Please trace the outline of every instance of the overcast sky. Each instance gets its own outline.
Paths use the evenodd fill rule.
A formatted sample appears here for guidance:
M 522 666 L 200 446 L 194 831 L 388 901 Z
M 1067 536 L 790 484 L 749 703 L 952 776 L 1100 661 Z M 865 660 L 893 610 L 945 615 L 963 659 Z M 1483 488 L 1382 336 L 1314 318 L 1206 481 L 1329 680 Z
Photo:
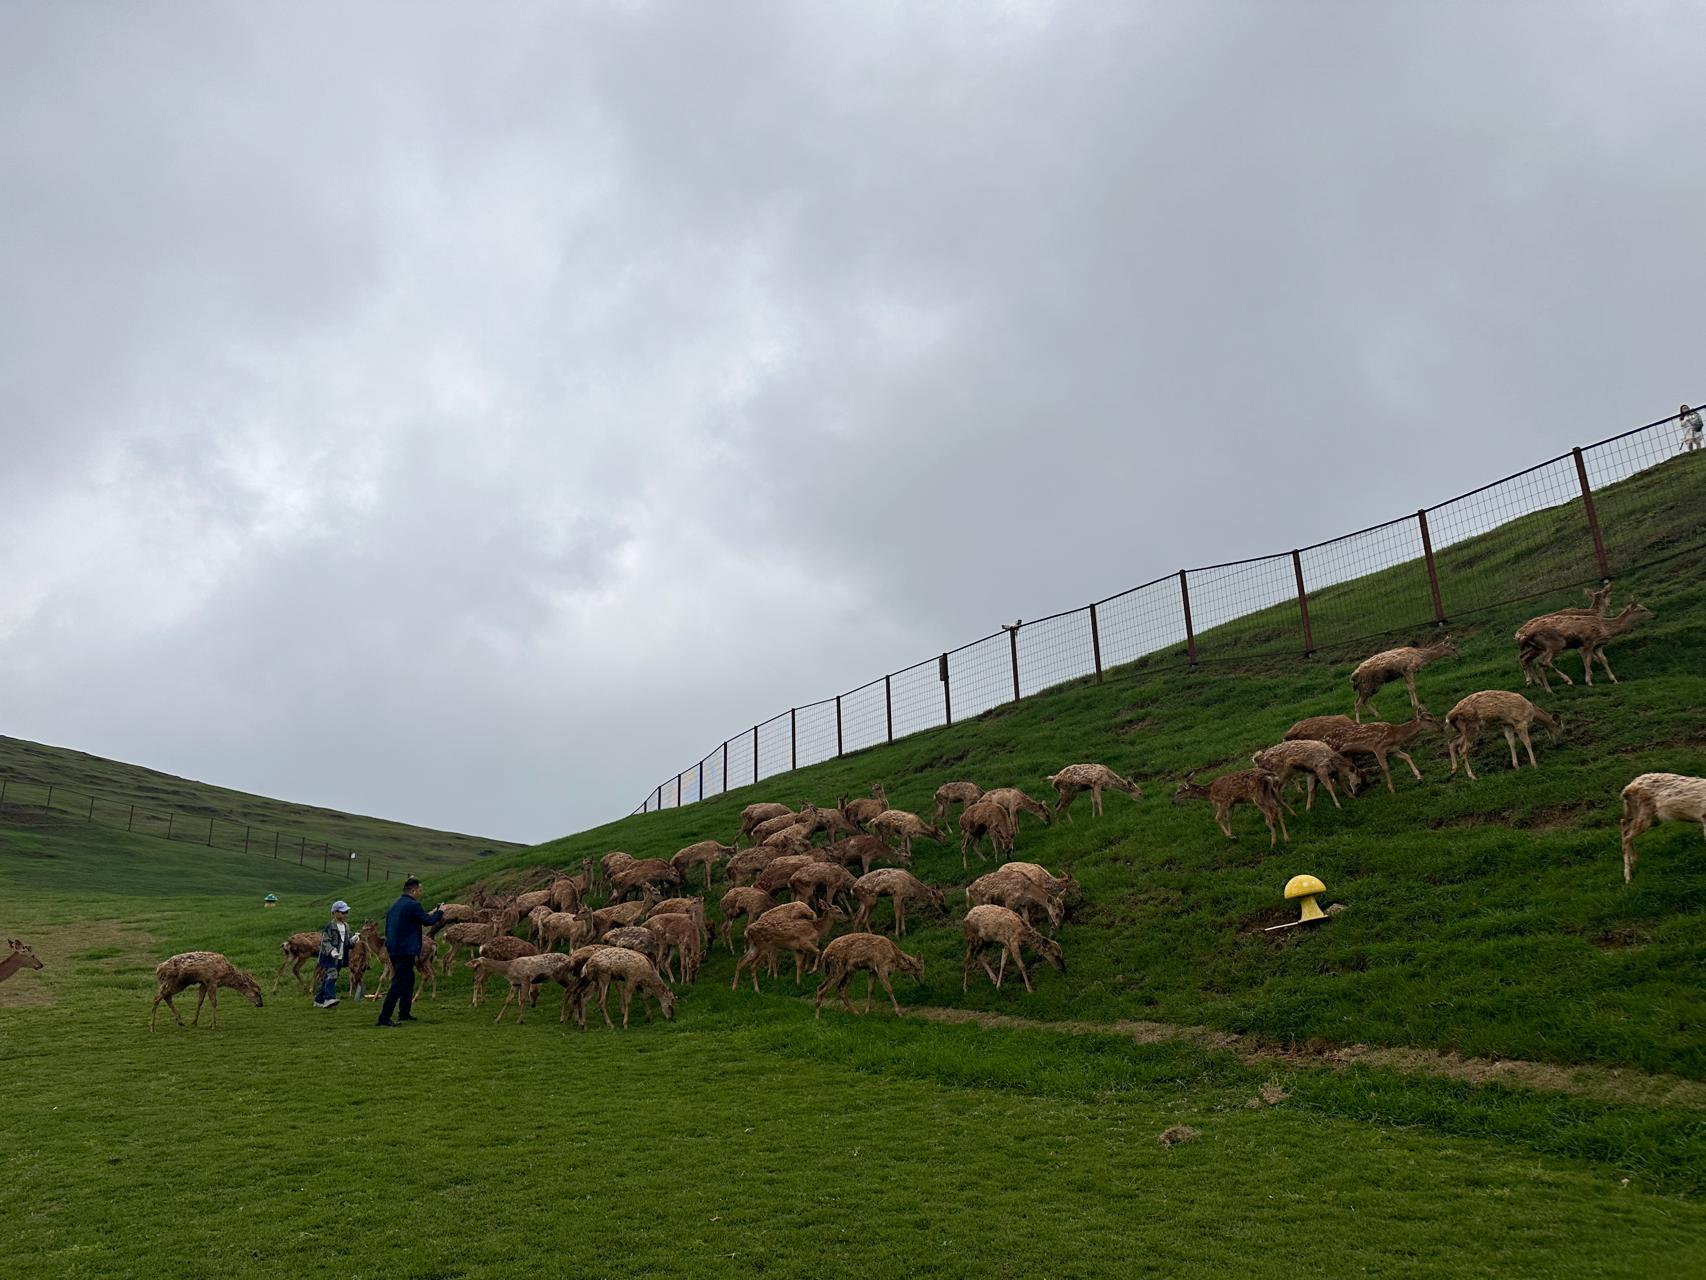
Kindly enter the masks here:
M 664 5 L 7 5 L 0 9 L 0 730 L 257 792 L 498 837 L 544 839 L 627 813 L 653 784 L 748 725 L 980 635 L 1187 566 L 1300 545 L 1398 514 L 1706 396 L 1705 6 L 1596 3 L 763 4 L 697 1 Z

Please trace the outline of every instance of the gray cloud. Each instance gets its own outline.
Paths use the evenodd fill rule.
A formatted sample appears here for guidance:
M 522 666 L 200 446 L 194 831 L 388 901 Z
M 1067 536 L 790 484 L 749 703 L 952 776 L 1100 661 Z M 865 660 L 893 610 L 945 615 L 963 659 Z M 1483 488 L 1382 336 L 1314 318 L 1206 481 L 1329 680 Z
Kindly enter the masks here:
M 91 11 L 12 5 L 0 18 L 0 245 L 0 571 L 5 730 L 237 786 L 502 836 L 538 839 L 626 812 L 650 784 L 744 726 L 1024 616 L 1060 609 L 1178 567 L 1310 542 L 1412 508 L 1700 395 L 1693 302 L 1705 280 L 1696 49 L 1706 20 L 1695 6 L 997 5 L 991 7 L 682 5 L 365 7 L 337 14 L 180 6 Z

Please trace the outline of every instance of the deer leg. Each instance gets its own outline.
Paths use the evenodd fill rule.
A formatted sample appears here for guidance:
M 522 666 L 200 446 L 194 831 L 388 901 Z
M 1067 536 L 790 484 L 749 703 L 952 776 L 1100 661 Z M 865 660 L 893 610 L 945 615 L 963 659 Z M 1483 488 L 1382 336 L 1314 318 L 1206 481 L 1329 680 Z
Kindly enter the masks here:
M 1364 706 L 1368 700 L 1368 695 L 1359 691 L 1356 696 L 1355 703 L 1353 709 L 1353 721 L 1356 723 L 1361 723 L 1360 713 Z
M 969 991 L 969 972 L 974 954 L 977 949 L 977 943 L 968 939 L 962 965 L 962 993 Z
M 601 974 L 599 978 L 599 1004 L 608 1028 L 614 1030 L 615 1026 L 610 1017 L 607 1005 L 607 1001 L 610 978 L 608 974 Z
M 999 968 L 998 972 L 995 976 L 996 989 L 999 991 L 1004 977 L 1005 966 L 1008 958 L 1008 948 L 1004 945 L 1001 952 Z M 984 967 L 988 967 L 986 962 Z
M 206 984 L 202 984 L 199 989 L 198 1000 L 194 1016 L 191 1025 L 199 1025 L 199 1018 L 202 1007 L 208 995 L 209 989 Z
M 903 1016 L 888 976 L 885 972 L 879 971 L 879 976 L 884 987 L 891 999 L 891 1003 L 897 1017 Z
M 1034 990 L 1028 976 L 1028 971 L 1024 965 L 1020 948 L 1016 945 L 1012 945 L 1010 949 L 1014 962 L 1021 974 L 1027 992 L 1033 992 Z
M 1330 772 L 1327 772 L 1321 779 L 1333 802 L 1336 809 L 1342 809 L 1342 806 L 1338 800 L 1333 779 Z
M 1233 840 L 1237 838 L 1230 827 L 1228 817 L 1230 805 L 1217 804 L 1215 814 L 1215 821 L 1222 832 L 1227 838 Z
M 867 999 L 863 1014 L 869 1015 L 873 1006 L 873 995 L 876 982 L 875 971 L 871 970 L 867 972 Z
M 217 1007 L 218 997 L 217 993 L 218 987 L 214 985 L 206 988 L 210 1011 L 210 1025 L 212 1029 L 217 1029 Z
M 1415 778 L 1419 781 L 1422 779 L 1419 769 L 1409 754 L 1401 749 L 1395 749 L 1391 752 L 1402 760 L 1410 767 Z
M 894 896 L 897 938 L 905 937 L 904 902 L 900 895 Z
M 633 983 L 625 982 L 622 988 L 621 998 L 622 1026 L 625 1031 L 629 1027 L 630 1012 L 634 991 Z
M 1408 692 L 1412 710 L 1413 716 L 1419 714 L 1422 709 L 1416 687 L 1414 673 L 1407 672 L 1402 676 Z
M 1595 655 L 1600 663 L 1606 675 L 1613 683 L 1618 683 L 1617 678 L 1611 669 L 1603 649 L 1596 650 Z
M 1276 810 L 1274 816 L 1278 823 L 1281 835 L 1285 842 L 1289 843 L 1289 834 L 1284 819 L 1284 814 Z M 1270 844 L 1272 848 L 1272 832 L 1270 828 Z

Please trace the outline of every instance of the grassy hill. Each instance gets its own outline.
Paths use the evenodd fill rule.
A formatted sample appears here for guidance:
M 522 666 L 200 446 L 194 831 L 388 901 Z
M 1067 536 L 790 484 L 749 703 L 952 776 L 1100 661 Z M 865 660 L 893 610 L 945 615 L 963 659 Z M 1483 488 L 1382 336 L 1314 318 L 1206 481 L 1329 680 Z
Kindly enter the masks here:
M 272 913 L 258 908 L 265 864 L 211 885 L 198 865 L 144 869 L 133 848 L 92 847 L 76 885 L 0 849 L 0 931 L 53 943 L 51 967 L 0 986 L 37 991 L 27 1007 L 0 1007 L 0 1054 L 15 1082 L 0 1098 L 0 1203 L 18 1270 L 63 1275 L 294 1274 L 334 1256 L 350 1275 L 499 1276 L 543 1250 L 562 1270 L 601 1275 L 1469 1275 L 1706 1275 L 1706 856 L 1697 827 L 1665 826 L 1645 836 L 1634 884 L 1624 886 L 1616 836 L 1619 788 L 1645 769 L 1706 774 L 1706 587 L 1697 571 L 1706 470 L 1687 460 L 1623 554 L 1615 601 L 1638 597 L 1658 615 L 1610 650 L 1621 682 L 1536 696 L 1566 719 L 1563 742 L 1538 741 L 1540 769 L 1508 770 L 1499 738 L 1483 740 L 1477 782 L 1450 777 L 1437 739 L 1414 752 L 1426 775 L 1291 819 L 1292 842 L 1272 851 L 1252 811 L 1235 811 L 1236 843 L 1220 836 L 1205 805 L 1170 803 L 1176 778 L 1198 766 L 1237 768 L 1299 717 L 1349 709 L 1348 667 L 1374 645 L 1328 649 L 1305 661 L 1265 647 L 1188 672 L 1162 658 L 683 809 L 645 815 L 431 876 L 428 899 L 615 848 L 663 857 L 696 838 L 732 835 L 740 807 L 756 799 L 828 801 L 882 779 L 896 805 L 926 811 L 935 785 L 956 776 L 1043 793 L 1042 776 L 1076 760 L 1103 760 L 1144 783 L 1142 801 L 1111 795 L 1099 820 L 1081 798 L 1070 824 L 1022 827 L 1019 856 L 1075 870 L 1086 900 L 1060 933 L 1069 968 L 1038 971 L 1035 991 L 962 984 L 955 922 L 909 917 L 927 980 L 896 984 L 911 1017 L 812 1015 L 790 980 L 731 993 L 732 958 L 719 950 L 668 1024 L 583 1033 L 558 1026 L 551 996 L 519 1029 L 467 1009 L 467 976 L 455 974 L 409 1029 L 371 1030 L 371 1005 L 320 1012 L 287 991 L 256 1011 L 227 995 L 219 1032 L 144 1031 L 152 965 L 171 951 L 210 946 L 270 975 L 279 936 L 323 918 L 313 894 Z M 1477 688 L 1520 688 L 1510 633 L 1530 613 L 1580 600 L 1550 512 L 1454 547 L 1518 603 L 1453 620 L 1463 656 L 1423 673 L 1421 695 L 1438 712 Z M 1317 873 L 1345 912 L 1309 934 L 1266 935 L 1288 876 Z M 916 872 L 945 886 L 965 884 L 957 846 L 916 845 Z M 378 914 L 392 889 L 363 883 L 341 890 L 361 915 Z M 1155 1138 L 1177 1123 L 1201 1136 L 1171 1149 Z M 409 1211 L 395 1213 L 397 1170 L 409 1170 Z M 1396 716 L 1405 698 L 1395 686 L 1376 705 Z
M 5 782 L 5 796 L 0 801 L 0 827 L 39 826 L 46 820 L 96 825 L 187 844 L 309 861 L 308 852 L 330 850 L 331 860 L 355 850 L 362 870 L 371 858 L 376 879 L 386 867 L 404 871 L 454 866 L 497 851 L 518 849 L 514 843 L 442 831 L 236 791 L 73 750 L 0 736 L 0 781 Z

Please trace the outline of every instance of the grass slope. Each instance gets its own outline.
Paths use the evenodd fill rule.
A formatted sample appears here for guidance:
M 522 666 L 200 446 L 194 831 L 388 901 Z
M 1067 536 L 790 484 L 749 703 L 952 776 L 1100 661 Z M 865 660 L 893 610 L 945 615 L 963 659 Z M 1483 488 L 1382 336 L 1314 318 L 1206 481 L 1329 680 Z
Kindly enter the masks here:
M 1258 1061 L 1195 1044 L 1135 1042 L 1130 1036 L 810 1014 L 791 982 L 731 993 L 732 958 L 719 951 L 670 1024 L 583 1033 L 558 1026 L 549 996 L 524 1026 L 493 1027 L 456 974 L 417 1026 L 373 1031 L 371 1005 L 319 1012 L 288 990 L 257 1011 L 228 996 L 219 1030 L 144 1032 L 153 963 L 173 951 L 210 946 L 269 976 L 281 935 L 324 918 L 311 882 L 289 885 L 286 908 L 264 913 L 257 899 L 288 868 L 150 852 L 86 832 L 13 833 L 0 849 L 0 932 L 35 939 L 50 965 L 0 986 L 0 1210 L 15 1271 L 69 1276 L 290 1275 L 329 1265 L 350 1276 L 497 1277 L 523 1267 L 588 1275 L 1415 1275 L 1586 1276 L 1706 1274 L 1706 1109 L 1617 1098 L 1322 1064 L 1331 1056 Z M 1293 844 L 1270 853 L 1259 820 L 1240 810 L 1236 844 L 1220 838 L 1205 807 L 1170 805 L 1171 779 L 1196 764 L 1239 766 L 1301 714 L 1348 709 L 1348 654 L 1219 664 L 1198 674 L 1143 665 L 686 809 L 655 813 L 431 877 L 430 896 L 453 898 L 473 879 L 619 848 L 661 856 L 705 834 L 732 834 L 740 806 L 756 798 L 828 800 L 882 778 L 896 803 L 919 810 L 948 776 L 1029 787 L 1067 761 L 1102 758 L 1147 783 L 1142 802 L 1109 796 L 1104 818 L 1021 832 L 1020 856 L 1074 866 L 1088 901 L 1062 932 L 1069 972 L 1040 971 L 1036 992 L 960 988 L 956 929 L 925 918 L 908 942 L 927 957 L 926 983 L 899 985 L 903 1002 L 1083 1022 L 1148 1017 L 1254 1033 L 1277 1043 L 1422 1046 L 1701 1077 L 1706 875 L 1697 829 L 1664 827 L 1647 836 L 1635 885 L 1623 887 L 1615 833 L 1617 789 L 1643 768 L 1706 772 L 1703 586 L 1674 558 L 1619 581 L 1660 615 L 1611 653 L 1624 683 L 1541 698 L 1567 716 L 1567 740 L 1540 746 L 1542 769 L 1507 772 L 1487 744 L 1480 783 L 1445 779 L 1443 753 L 1419 752 L 1427 778 L 1296 818 Z M 1465 691 L 1516 684 L 1509 633 L 1533 608 L 1490 609 L 1460 633 L 1465 657 L 1424 673 L 1423 696 L 1441 711 Z M 1274 939 L 1259 931 L 1284 913 L 1278 889 L 1297 870 L 1319 873 L 1348 911 L 1312 934 Z M 920 845 L 916 869 L 928 879 L 963 884 L 957 850 Z M 366 916 L 384 908 L 385 885 L 334 886 Z M 1699 522 L 1653 526 L 1653 545 L 1699 543 Z M 1520 585 L 1527 558 L 1464 545 Z M 1170 1150 L 1155 1135 L 1183 1122 L 1202 1136 Z
M 30 825 L 41 815 L 53 784 L 53 807 L 47 816 L 90 817 L 98 824 L 158 836 L 204 847 L 210 832 L 214 847 L 242 849 L 245 827 L 252 828 L 251 851 L 273 852 L 275 832 L 281 836 L 277 847 L 294 858 L 327 843 L 334 851 L 356 849 L 376 862 L 417 869 L 458 865 L 490 852 L 518 849 L 515 844 L 257 796 L 67 749 L 0 736 L 0 779 L 7 779 L 7 803 L 0 805 L 0 826 Z

